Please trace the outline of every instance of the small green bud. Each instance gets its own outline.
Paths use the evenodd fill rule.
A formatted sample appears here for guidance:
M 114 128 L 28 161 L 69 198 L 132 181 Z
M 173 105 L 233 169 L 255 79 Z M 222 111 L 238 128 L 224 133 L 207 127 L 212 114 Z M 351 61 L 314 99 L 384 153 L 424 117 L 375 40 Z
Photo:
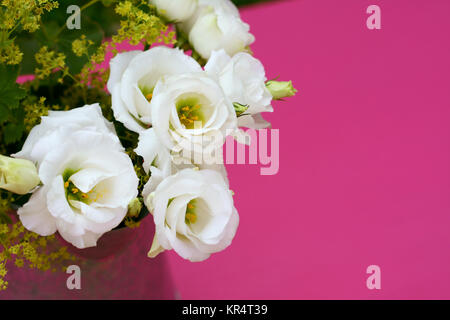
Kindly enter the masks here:
M 244 113 L 249 107 L 248 105 L 245 105 L 235 102 L 233 103 L 236 114 L 237 118 L 238 117 Z
M 274 100 L 277 100 L 286 97 L 294 96 L 297 91 L 293 86 L 291 81 L 279 81 L 271 80 L 266 82 L 266 86 L 269 91 L 271 94 Z
M 25 194 L 29 192 L 38 185 L 40 181 L 36 167 L 33 162 L 23 159 L 17 159 L 1 155 L 0 156 L 0 188 L 5 189 L 14 193 L 21 194 Z
M 133 201 L 132 199 L 128 205 L 128 216 L 131 217 L 138 217 L 142 208 L 142 204 L 139 198 L 134 198 Z

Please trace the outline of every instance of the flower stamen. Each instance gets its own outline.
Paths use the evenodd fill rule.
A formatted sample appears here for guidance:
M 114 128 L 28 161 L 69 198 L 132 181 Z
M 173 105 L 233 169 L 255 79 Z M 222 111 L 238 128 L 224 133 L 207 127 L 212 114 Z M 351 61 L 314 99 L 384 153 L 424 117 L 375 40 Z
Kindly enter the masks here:
M 194 122 L 200 120 L 201 116 L 200 112 L 201 106 L 197 104 L 193 105 L 180 105 L 182 106 L 178 108 L 178 113 L 180 122 L 188 129 L 192 129 L 194 126 Z
M 196 222 L 197 218 L 196 214 L 192 213 L 186 213 L 185 217 L 186 223 L 191 224 Z
M 195 212 L 195 199 L 189 201 L 187 205 L 185 216 L 185 223 L 188 224 L 192 224 L 196 222 L 197 220 L 197 215 Z

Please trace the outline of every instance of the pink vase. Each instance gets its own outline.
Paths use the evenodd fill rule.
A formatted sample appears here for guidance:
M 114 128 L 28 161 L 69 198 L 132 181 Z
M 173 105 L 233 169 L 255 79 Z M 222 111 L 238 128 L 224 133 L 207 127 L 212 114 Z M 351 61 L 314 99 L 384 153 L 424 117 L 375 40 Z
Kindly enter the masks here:
M 142 221 L 140 227 L 134 229 L 126 228 L 115 230 L 105 234 L 100 238 L 97 247 L 80 250 L 60 240 L 80 259 L 72 263 L 79 266 L 81 271 L 81 289 L 68 290 L 67 285 L 67 280 L 70 275 L 61 271 L 53 272 L 45 272 L 23 268 L 18 268 L 11 264 L 8 265 L 8 272 L 6 279 L 9 283 L 9 287 L 4 291 L 0 291 L 0 299 L 175 299 L 175 291 L 166 259 L 164 253 L 153 259 L 147 257 L 154 233 L 154 227 L 151 215 Z

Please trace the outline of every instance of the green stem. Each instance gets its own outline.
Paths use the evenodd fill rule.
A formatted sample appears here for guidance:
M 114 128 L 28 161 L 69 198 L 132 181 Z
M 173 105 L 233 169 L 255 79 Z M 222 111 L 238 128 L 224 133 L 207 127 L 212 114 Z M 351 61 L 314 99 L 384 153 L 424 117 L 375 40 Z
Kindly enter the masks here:
M 9 37 L 15 30 L 20 24 L 21 23 L 17 23 L 7 34 L 7 38 L 9 38 Z

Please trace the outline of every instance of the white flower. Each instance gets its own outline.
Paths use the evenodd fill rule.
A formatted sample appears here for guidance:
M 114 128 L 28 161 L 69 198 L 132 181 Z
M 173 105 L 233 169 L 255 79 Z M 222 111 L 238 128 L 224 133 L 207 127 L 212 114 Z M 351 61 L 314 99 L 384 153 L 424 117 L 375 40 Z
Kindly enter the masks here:
M 196 150 L 198 153 L 213 148 L 221 147 L 227 134 L 237 129 L 237 119 L 232 103 L 227 99 L 218 83 L 208 76 L 204 72 L 188 74 L 176 75 L 160 79 L 154 90 L 151 105 L 153 124 L 156 135 L 162 144 L 172 151 L 178 151 L 182 149 Z
M 25 194 L 29 192 L 39 184 L 40 180 L 37 171 L 36 167 L 33 162 L 23 159 L 14 159 L 6 156 L 0 155 L 0 188 L 5 189 L 18 194 Z
M 142 195 L 145 199 L 150 193 L 154 191 L 159 184 L 170 175 L 187 168 L 196 169 L 207 169 L 214 170 L 221 174 L 224 179 L 228 184 L 227 172 L 223 163 L 223 156 L 220 148 L 219 153 L 214 159 L 209 159 L 208 163 L 201 157 L 199 162 L 195 162 L 195 156 L 185 157 L 182 152 L 173 153 L 160 142 L 153 128 L 140 132 L 138 146 L 134 151 L 139 155 L 143 157 L 143 167 L 147 175 L 150 171 L 150 178 L 143 188 Z
M 189 41 L 195 49 L 203 58 L 208 59 L 213 50 L 224 49 L 228 54 L 233 55 L 238 52 L 245 50 L 255 40 L 253 35 L 249 33 L 249 25 L 242 21 L 238 10 L 230 0 L 199 0 L 199 4 L 195 13 L 185 22 L 180 25 L 180 29 L 184 31 L 188 36 Z
M 28 138 L 22 151 L 16 154 L 37 162 L 40 178 L 43 185 L 34 192 L 30 199 L 18 212 L 20 220 L 27 229 L 44 236 L 58 231 L 64 239 L 79 248 L 95 246 L 98 238 L 118 225 L 126 215 L 129 202 L 137 196 L 138 180 L 131 161 L 124 151 L 110 124 L 102 117 L 99 105 L 91 105 L 67 111 L 51 112 L 48 117 L 43 117 L 41 124 L 35 127 Z
M 168 19 L 172 21 L 183 21 L 189 18 L 194 12 L 197 6 L 197 0 L 150 0 L 151 3 L 155 5 L 159 13 L 166 17 Z
M 173 249 L 182 257 L 194 262 L 207 259 L 211 254 L 225 249 L 232 241 L 239 223 L 239 217 L 233 203 L 231 192 L 221 175 L 215 171 L 209 170 L 201 170 L 185 169 L 169 177 L 159 184 L 155 191 L 145 199 L 146 204 L 152 213 L 156 227 L 156 231 L 149 257 L 155 257 L 160 251 Z
M 49 115 L 42 117 L 40 125 L 33 127 L 28 136 L 23 146 L 21 151 L 13 155 L 14 157 L 28 159 L 36 163 L 40 163 L 45 156 L 51 151 L 54 146 L 58 146 L 64 143 L 68 133 L 81 129 L 91 129 L 109 135 L 119 143 L 119 140 L 116 135 L 114 130 L 114 126 L 103 117 L 101 110 L 98 104 L 92 104 L 80 108 L 76 108 L 69 111 L 49 111 Z
M 161 46 L 145 51 L 134 51 L 117 54 L 110 62 L 110 76 L 107 85 L 107 87 L 112 96 L 112 108 L 116 119 L 121 122 L 129 129 L 138 133 L 149 127 L 152 123 L 150 105 L 154 88 L 158 80 L 165 75 L 172 75 L 190 72 L 199 72 L 202 70 L 200 65 L 192 58 L 185 54 L 180 50 Z
M 271 105 L 272 97 L 271 93 L 266 87 L 265 83 L 267 79 L 265 75 L 265 71 L 261 62 L 247 53 L 240 52 L 231 57 L 223 50 L 218 51 L 213 51 L 209 60 L 205 67 L 205 71 L 212 76 L 219 82 L 225 93 L 232 102 L 248 106 L 248 108 L 242 116 L 238 117 L 238 126 L 258 129 L 267 127 L 271 125 L 264 120 L 260 114 L 262 112 L 272 112 L 273 109 Z

